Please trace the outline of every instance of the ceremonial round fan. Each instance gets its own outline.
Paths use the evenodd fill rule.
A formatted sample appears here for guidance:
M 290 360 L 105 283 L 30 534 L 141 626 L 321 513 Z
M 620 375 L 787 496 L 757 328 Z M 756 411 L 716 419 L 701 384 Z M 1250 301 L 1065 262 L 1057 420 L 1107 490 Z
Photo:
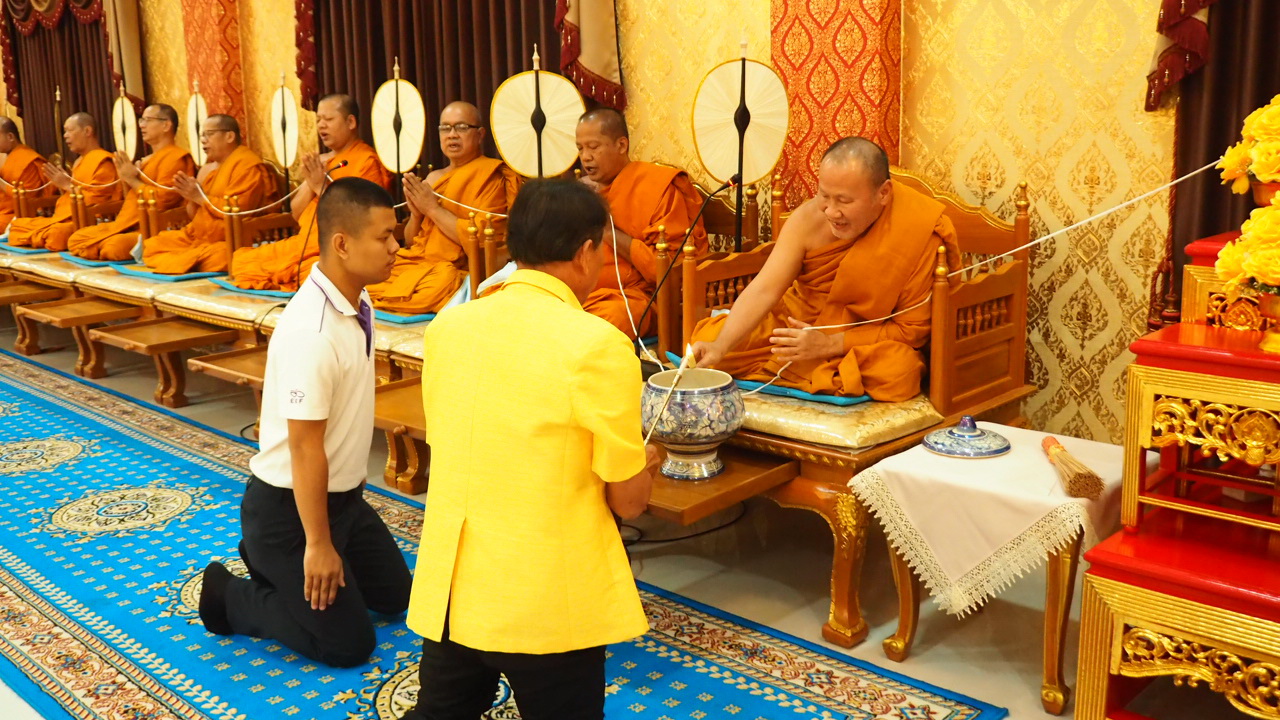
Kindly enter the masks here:
M 736 215 L 735 250 L 741 250 L 743 187 L 767 177 L 773 170 L 780 158 L 788 127 L 789 109 L 785 88 L 779 76 L 767 65 L 745 58 L 745 43 L 742 57 L 716 66 L 703 79 L 696 94 L 692 114 L 692 128 L 699 159 L 709 174 L 719 181 L 736 185 Z
M 426 111 L 420 94 L 415 86 L 399 77 L 398 60 L 394 67 L 394 77 L 382 84 L 374 96 L 371 117 L 375 148 L 380 159 L 386 168 L 394 173 L 402 174 L 410 171 L 418 164 L 426 132 Z
M 116 149 L 125 153 L 131 161 L 135 159 L 138 145 L 138 121 L 131 101 L 122 92 L 113 105 L 111 123 Z
M 290 89 L 285 87 L 283 75 L 280 86 L 273 95 L 271 101 L 271 127 L 272 139 L 277 161 L 285 168 L 291 167 L 297 159 L 299 139 L 298 124 L 298 103 L 296 97 Z
M 492 100 L 491 125 L 494 140 L 500 154 L 509 167 L 526 177 L 546 177 L 559 175 L 567 171 L 577 159 L 575 136 L 576 124 L 585 111 L 583 99 L 572 82 L 560 75 L 540 70 L 535 48 L 534 70 L 520 73 L 505 80 L 498 88 Z
M 204 99 L 199 90 L 199 83 L 196 82 L 187 107 L 186 120 L 188 132 L 189 149 L 197 166 L 205 165 L 207 158 L 201 142 L 201 134 L 209 113 Z

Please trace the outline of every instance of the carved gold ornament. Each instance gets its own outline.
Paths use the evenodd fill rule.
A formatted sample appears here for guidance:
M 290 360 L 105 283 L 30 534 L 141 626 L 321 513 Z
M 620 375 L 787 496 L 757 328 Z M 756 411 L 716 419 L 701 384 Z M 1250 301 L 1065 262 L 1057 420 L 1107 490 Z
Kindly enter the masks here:
M 1257 300 L 1251 297 L 1241 297 L 1233 301 L 1229 300 L 1225 293 L 1215 292 L 1209 294 L 1206 320 L 1208 325 L 1238 330 L 1265 330 L 1269 323 L 1267 319 L 1261 314 Z
M 1280 718 L 1280 666 L 1271 663 L 1251 661 L 1229 652 L 1141 628 L 1129 628 L 1121 640 L 1120 674 L 1133 677 L 1173 676 L 1175 684 L 1196 687 L 1203 681 L 1210 689 L 1225 696 L 1231 704 L 1245 714 L 1259 718 Z
M 1152 427 L 1152 446 L 1159 447 L 1192 445 L 1199 447 L 1202 455 L 1216 454 L 1219 460 L 1238 459 L 1255 466 L 1280 462 L 1280 415 L 1274 411 L 1165 396 L 1158 396 L 1153 410 Z

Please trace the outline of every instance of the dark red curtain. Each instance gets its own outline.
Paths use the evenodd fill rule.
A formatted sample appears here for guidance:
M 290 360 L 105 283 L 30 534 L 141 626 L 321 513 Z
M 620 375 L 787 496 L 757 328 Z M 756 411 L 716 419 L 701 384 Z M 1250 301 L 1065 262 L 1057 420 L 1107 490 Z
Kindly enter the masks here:
M 10 99 L 18 108 L 24 121 L 25 141 L 43 155 L 61 151 L 61 130 L 55 117 L 55 88 L 61 91 L 60 115 L 63 119 L 80 110 L 91 114 L 100 122 L 103 147 L 114 151 L 114 139 L 107 129 L 114 95 L 101 0 L 43 0 L 5 0 L 6 21 L 3 29 L 7 42 L 6 66 L 10 63 L 19 93 Z
M 1179 177 L 1217 159 L 1230 146 L 1239 141 L 1244 118 L 1280 92 L 1280 54 L 1275 51 L 1276 38 L 1280 36 L 1280 4 L 1274 0 L 1219 0 L 1209 10 L 1210 47 L 1208 63 L 1199 71 L 1181 80 L 1177 122 L 1175 175 Z M 1180 287 L 1182 269 L 1187 261 L 1185 248 L 1192 241 L 1239 228 L 1254 206 L 1249 195 L 1234 195 L 1220 182 L 1219 171 L 1211 169 L 1176 186 L 1172 214 L 1172 261 L 1162 274 L 1163 290 L 1158 287 L 1153 304 L 1153 322 L 1163 309 L 1166 322 L 1175 318 L 1178 303 L 1176 290 L 1170 293 L 1168 286 Z
M 374 92 L 389 77 L 398 57 L 402 78 L 412 82 L 421 91 L 431 127 L 446 103 L 457 100 L 472 102 L 480 108 L 484 126 L 489 126 L 489 104 L 495 90 L 507 77 L 531 68 L 531 57 L 536 42 L 543 69 L 559 67 L 559 36 L 554 27 L 556 0 L 476 0 L 469 2 L 441 2 L 437 0 L 296 0 L 299 50 L 299 76 L 302 80 L 304 105 L 312 109 L 317 98 L 330 91 L 351 93 L 362 107 L 362 136 L 371 141 L 368 120 Z M 428 130 L 421 162 L 439 167 L 445 162 L 435 133 Z M 495 151 L 490 137 L 487 151 Z

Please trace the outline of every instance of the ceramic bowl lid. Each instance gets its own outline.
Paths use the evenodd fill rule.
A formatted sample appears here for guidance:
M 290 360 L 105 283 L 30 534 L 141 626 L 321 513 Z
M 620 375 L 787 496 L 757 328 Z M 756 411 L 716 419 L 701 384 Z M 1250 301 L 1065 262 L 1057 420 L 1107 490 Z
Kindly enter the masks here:
M 962 417 L 959 425 L 929 433 L 922 442 L 925 449 L 943 456 L 963 458 L 984 458 L 1000 456 L 1009 452 L 1011 448 L 1009 441 L 1003 436 L 995 432 L 977 427 L 973 417 L 967 415 Z

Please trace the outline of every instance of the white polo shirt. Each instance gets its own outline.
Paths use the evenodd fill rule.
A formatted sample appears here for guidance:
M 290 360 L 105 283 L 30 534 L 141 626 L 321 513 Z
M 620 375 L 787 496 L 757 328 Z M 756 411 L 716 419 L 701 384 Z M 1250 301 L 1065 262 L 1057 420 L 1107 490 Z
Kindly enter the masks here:
M 369 449 L 374 428 L 375 361 L 371 302 L 367 292 L 362 291 L 357 311 L 316 265 L 294 297 L 289 301 L 269 342 L 259 425 L 260 451 L 249 462 L 253 474 L 271 486 L 293 488 L 292 465 L 287 433 L 289 420 L 327 420 L 324 441 L 329 473 L 328 492 L 342 492 L 356 488 L 366 478 Z

